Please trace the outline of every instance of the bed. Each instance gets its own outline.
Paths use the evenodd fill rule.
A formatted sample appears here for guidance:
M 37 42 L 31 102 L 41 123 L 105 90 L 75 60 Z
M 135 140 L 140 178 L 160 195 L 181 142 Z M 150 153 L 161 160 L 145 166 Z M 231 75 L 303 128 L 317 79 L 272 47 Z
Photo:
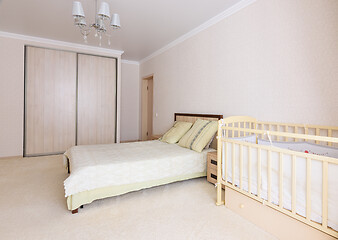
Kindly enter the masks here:
M 211 148 L 203 150 L 201 153 L 185 148 L 180 147 L 176 144 L 168 144 L 157 140 L 149 141 L 115 144 L 89 145 L 75 146 L 64 152 L 65 160 L 70 176 L 64 181 L 65 193 L 67 200 L 67 207 L 74 213 L 78 213 L 78 208 L 95 200 L 119 195 L 130 192 L 183 180 L 206 176 L 206 156 L 209 151 L 216 147 L 216 141 L 211 142 Z M 216 121 L 222 118 L 223 115 L 175 113 L 174 121 L 194 122 L 198 119 L 202 119 L 212 121 Z
M 337 188 L 338 182 L 338 137 L 338 127 L 297 124 L 289 124 L 266 122 L 260 122 L 253 118 L 242 116 L 234 116 L 219 121 L 218 138 L 217 185 L 217 205 L 225 205 L 267 230 L 281 239 L 332 239 L 338 237 L 338 192 Z M 222 186 L 225 186 L 224 201 L 222 197 Z

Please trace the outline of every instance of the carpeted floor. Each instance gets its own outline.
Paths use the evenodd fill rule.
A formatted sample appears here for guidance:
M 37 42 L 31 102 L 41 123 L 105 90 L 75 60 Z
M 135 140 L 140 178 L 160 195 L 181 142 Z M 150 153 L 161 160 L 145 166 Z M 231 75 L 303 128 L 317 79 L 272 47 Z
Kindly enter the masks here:
M 246 240 L 271 239 L 275 238 L 226 208 L 222 206 L 216 207 L 215 202 L 215 187 L 203 178 L 185 181 L 126 194 L 121 196 L 96 201 L 80 210 L 78 214 L 73 215 L 66 209 L 66 201 L 64 197 L 63 182 L 68 175 L 62 165 L 62 156 L 50 156 L 48 157 L 0 159 L 0 239 L 4 240 L 11 239 L 19 240 L 24 239 L 82 239 L 181 239 L 227 239 L 232 240 L 241 239 Z

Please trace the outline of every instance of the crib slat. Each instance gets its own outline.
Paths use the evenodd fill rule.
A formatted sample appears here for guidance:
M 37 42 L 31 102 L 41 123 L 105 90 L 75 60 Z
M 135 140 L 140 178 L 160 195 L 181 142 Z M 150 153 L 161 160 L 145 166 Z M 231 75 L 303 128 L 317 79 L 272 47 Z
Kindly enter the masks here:
M 304 133 L 306 134 L 304 135 L 308 135 L 308 127 L 305 127 Z M 309 140 L 305 139 L 306 142 Z
M 327 227 L 328 221 L 328 162 L 324 161 L 323 161 L 322 170 L 322 174 L 323 178 L 322 183 L 323 184 L 322 189 L 323 189 L 322 192 L 323 196 L 322 197 L 322 208 L 323 206 L 322 213 L 322 225 L 323 227 Z
M 242 122 L 239 123 L 240 128 L 244 128 L 244 123 Z M 241 134 L 245 132 L 243 131 L 239 131 L 239 136 L 238 134 L 239 137 L 244 136 Z
M 243 128 L 247 128 L 247 123 L 245 121 L 243 124 Z M 243 136 L 246 136 L 246 131 L 243 131 Z
M 279 205 L 282 209 L 283 205 L 283 153 L 280 153 L 279 160 Z
M 292 155 L 292 213 L 296 214 L 296 156 L 294 155 Z
M 288 133 L 288 127 L 289 129 L 288 125 L 285 125 L 285 132 Z M 285 141 L 288 141 L 288 137 L 285 137 Z
M 266 131 L 266 125 L 264 123 L 262 126 L 262 130 Z M 263 138 L 265 138 L 267 136 L 263 134 L 262 137 Z
M 251 193 L 251 148 L 252 147 L 248 146 L 248 192 Z
M 316 136 L 319 136 L 320 134 L 320 129 L 318 128 L 316 128 Z M 319 144 L 319 141 L 317 140 L 314 142 L 317 144 Z
M 311 159 L 309 158 L 307 158 L 306 165 L 307 165 L 306 170 L 307 168 L 306 181 L 306 215 L 306 219 L 309 220 L 311 219 Z
M 280 130 L 280 125 L 277 125 L 277 132 L 281 131 Z M 280 141 L 280 137 L 281 136 L 277 135 L 277 141 Z
M 328 131 L 328 137 L 332 137 L 332 131 L 330 128 Z M 328 142 L 328 146 L 332 146 L 332 142 Z
M 235 186 L 235 147 L 233 142 L 232 145 L 232 185 Z
M 261 195 L 261 150 L 259 147 L 257 150 L 258 159 L 257 157 L 257 166 L 258 170 L 257 177 L 258 178 L 257 181 L 258 185 L 257 183 L 257 194 L 260 199 Z
M 228 164 L 227 154 L 228 152 L 228 142 L 224 142 L 225 146 L 224 153 L 222 156 L 224 156 L 224 164 L 225 168 L 224 175 L 225 179 L 224 179 L 226 183 L 228 181 L 227 176 L 228 168 L 227 170 Z
M 243 175 L 243 145 L 240 145 L 240 189 L 243 189 L 242 179 Z
M 299 127 L 295 126 L 295 133 L 298 134 L 298 128 Z M 297 138 L 293 138 L 295 139 L 295 143 L 296 142 L 299 140 Z
M 271 152 L 269 149 L 268 154 L 268 201 L 271 202 Z

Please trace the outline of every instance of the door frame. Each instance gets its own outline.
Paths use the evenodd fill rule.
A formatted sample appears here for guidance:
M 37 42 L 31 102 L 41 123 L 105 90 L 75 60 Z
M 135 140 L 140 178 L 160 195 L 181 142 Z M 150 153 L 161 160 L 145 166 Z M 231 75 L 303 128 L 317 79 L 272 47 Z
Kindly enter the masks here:
M 141 140 L 150 140 L 152 136 L 153 130 L 153 99 L 154 74 L 151 74 L 144 77 L 142 77 L 141 82 Z M 149 96 L 149 90 L 151 90 L 150 95 L 150 99 Z M 148 107 L 151 106 L 151 108 Z

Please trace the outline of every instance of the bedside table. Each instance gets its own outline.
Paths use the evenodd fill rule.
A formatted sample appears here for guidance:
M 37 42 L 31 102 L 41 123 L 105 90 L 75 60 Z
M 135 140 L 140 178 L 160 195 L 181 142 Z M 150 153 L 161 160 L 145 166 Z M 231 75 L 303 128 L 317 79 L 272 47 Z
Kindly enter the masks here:
M 156 140 L 160 138 L 161 137 L 163 136 L 161 135 L 152 135 L 150 139 L 151 140 Z
M 217 183 L 217 151 L 207 152 L 207 181 L 214 184 Z M 224 188 L 224 185 L 222 185 L 222 188 Z
M 217 182 L 217 151 L 207 152 L 207 181 L 214 184 Z

